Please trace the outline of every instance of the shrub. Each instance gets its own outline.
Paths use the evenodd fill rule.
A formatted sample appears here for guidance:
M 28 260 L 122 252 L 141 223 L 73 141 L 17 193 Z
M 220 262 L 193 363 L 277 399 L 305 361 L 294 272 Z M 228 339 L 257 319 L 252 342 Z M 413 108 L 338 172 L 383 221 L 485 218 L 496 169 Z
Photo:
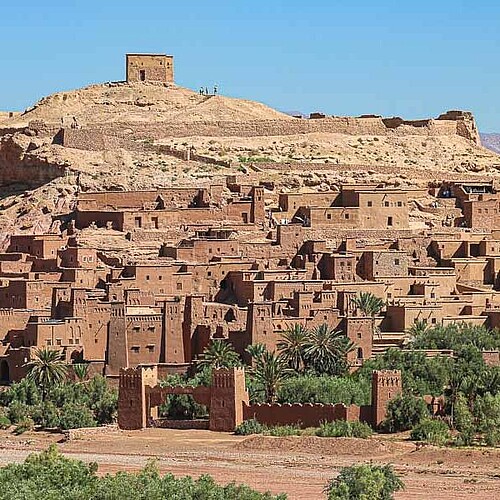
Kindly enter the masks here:
M 235 430 L 235 434 L 240 435 L 262 434 L 263 432 L 267 430 L 266 426 L 261 424 L 255 419 L 244 420 L 240 425 L 238 425 Z
M 347 405 L 355 404 L 360 406 L 370 404 L 370 384 L 367 380 L 361 379 L 358 380 L 348 377 L 316 376 L 312 375 L 305 375 L 297 377 L 292 377 L 285 381 L 278 392 L 278 402 L 283 403 L 317 403 L 330 404 L 343 403 Z
M 12 425 L 10 420 L 9 420 L 7 416 L 3 415 L 0 415 L 0 429 L 4 430 L 7 429 Z
M 475 437 L 475 433 L 472 427 L 467 429 L 466 429 L 459 433 L 455 440 L 455 445 L 458 446 L 471 446 L 473 443 Z
M 93 412 L 95 418 L 99 424 L 107 424 L 112 422 L 115 418 L 117 410 L 118 394 L 117 390 L 109 388 L 105 377 L 101 375 L 95 375 L 88 383 L 84 385 L 84 392 L 80 400 L 75 400 L 75 402 L 79 402 L 87 405 Z M 78 383 L 72 385 L 78 387 Z
M 14 383 L 5 391 L 0 392 L 0 405 L 8 406 L 15 401 L 29 405 L 38 404 L 41 400 L 40 392 L 34 383 L 29 378 L 23 378 L 20 382 Z
M 392 500 L 394 492 L 404 488 L 404 484 L 395 473 L 391 465 L 380 466 L 370 465 L 354 465 L 356 466 L 344 467 L 336 478 L 331 480 L 326 487 L 327 496 L 328 500 Z
M 443 446 L 450 438 L 450 432 L 447 424 L 441 420 L 429 419 L 424 419 L 414 427 L 410 435 L 411 440 L 424 441 L 436 445 Z
M 487 446 L 495 447 L 499 445 L 500 443 L 500 429 L 496 429 L 492 428 L 492 429 L 487 430 L 484 435 L 485 442 Z
M 373 432 L 370 426 L 364 423 L 356 421 L 354 422 L 350 422 L 338 420 L 339 421 L 327 422 L 323 422 L 316 431 L 316 435 L 320 437 L 346 437 L 367 438 L 371 436 Z
M 85 406 L 72 403 L 66 403 L 62 408 L 60 414 L 60 426 L 63 430 L 85 427 L 95 427 L 97 423 L 94 418 L 92 412 Z
M 8 407 L 8 417 L 10 421 L 14 424 L 19 423 L 29 417 L 30 408 L 27 404 L 17 401 L 12 401 Z
M 14 431 L 15 434 L 19 435 L 24 433 L 28 431 L 32 431 L 34 428 L 34 422 L 31 418 L 27 417 L 18 422 L 18 423 Z
M 268 493 L 259 493 L 246 486 L 233 483 L 223 486 L 218 485 L 210 476 L 203 476 L 195 480 L 189 477 L 176 478 L 170 474 L 161 476 L 153 464 L 149 464 L 139 473 L 120 472 L 114 475 L 96 476 L 97 464 L 85 464 L 79 461 L 66 458 L 59 454 L 54 446 L 41 454 L 31 455 L 21 464 L 11 464 L 0 469 L 0 498 L 16 498 L 62 500 L 74 499 L 83 500 L 109 499 L 160 500 L 173 498 L 187 500 L 213 499 L 236 500 L 286 500 L 286 495 L 273 496 Z
M 267 435 L 280 437 L 278 436 L 286 436 L 301 435 L 301 428 L 297 425 L 285 425 L 281 426 L 270 427 L 267 431 L 263 432 Z
M 60 423 L 59 414 L 57 407 L 50 401 L 46 401 L 40 404 L 33 408 L 32 416 L 35 424 L 39 425 L 44 428 L 54 428 L 59 427 Z
M 399 396 L 388 402 L 387 409 L 387 415 L 382 427 L 389 432 L 396 432 L 408 430 L 412 428 L 417 424 L 425 417 L 429 415 L 427 407 L 423 400 L 410 395 L 405 395 L 403 396 Z
M 204 406 L 197 403 L 191 395 L 171 395 L 166 398 L 166 402 L 161 408 L 161 414 L 165 417 L 178 420 L 187 419 L 189 420 L 202 417 L 207 414 L 207 408 Z
M 473 429 L 474 425 L 473 421 L 473 417 L 469 409 L 466 398 L 463 394 L 459 394 L 457 398 L 453 407 L 453 422 L 455 429 L 461 432 L 465 431 L 469 431 Z

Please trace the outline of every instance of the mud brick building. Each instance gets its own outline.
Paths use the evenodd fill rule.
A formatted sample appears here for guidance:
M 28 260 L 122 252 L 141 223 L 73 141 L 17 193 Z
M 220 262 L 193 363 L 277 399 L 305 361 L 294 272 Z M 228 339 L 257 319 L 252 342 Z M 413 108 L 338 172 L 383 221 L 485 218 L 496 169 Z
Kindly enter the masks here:
M 147 82 L 151 81 L 156 82 L 173 83 L 174 79 L 174 67 L 173 56 L 161 54 L 126 54 L 126 78 L 127 82 Z
M 3 384 L 22 378 L 35 348 L 49 347 L 61 350 L 68 362 L 89 362 L 94 373 L 102 373 L 118 384 L 121 370 L 154 364 L 160 374 L 184 372 L 214 338 L 230 343 L 243 359 L 249 344 L 262 343 L 273 351 L 285 331 L 298 323 L 309 329 L 325 324 L 344 333 L 357 347 L 348 355 L 352 371 L 388 348 L 402 346 L 410 327 L 418 321 L 433 325 L 463 322 L 492 327 L 500 326 L 500 233 L 494 220 L 489 230 L 455 226 L 409 230 L 410 189 L 373 185 L 340 186 L 327 192 L 276 192 L 272 184 L 256 184 L 230 177 L 225 182 L 197 187 L 181 187 L 144 191 L 79 193 L 74 216 L 75 225 L 58 234 L 12 235 L 0 258 L 0 373 Z M 480 196 L 496 196 L 492 184 L 447 182 L 425 194 L 453 205 L 453 213 L 466 214 L 467 203 L 482 203 Z M 385 305 L 376 317 L 364 317 L 353 300 L 363 291 L 381 298 Z M 103 248 L 100 242 L 108 240 L 127 242 L 126 250 Z M 489 363 L 497 363 L 498 354 L 484 353 Z
M 409 228 L 408 203 L 408 197 L 405 190 L 383 187 L 358 185 L 354 186 L 343 185 L 338 193 L 317 193 L 313 195 L 305 196 L 300 203 L 296 196 L 280 195 L 280 209 L 284 212 L 291 213 L 296 210 L 291 219 L 304 221 L 306 225 L 313 227 L 335 227 L 347 229 L 361 228 L 366 229 L 405 229 Z

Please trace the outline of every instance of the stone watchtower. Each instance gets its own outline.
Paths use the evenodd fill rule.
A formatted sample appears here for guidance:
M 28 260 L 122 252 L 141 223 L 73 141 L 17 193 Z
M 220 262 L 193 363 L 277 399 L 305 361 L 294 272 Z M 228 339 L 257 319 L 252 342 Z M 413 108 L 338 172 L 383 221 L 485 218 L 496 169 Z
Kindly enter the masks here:
M 210 412 L 210 431 L 232 432 L 243 420 L 243 403 L 249 404 L 248 395 L 245 384 L 245 373 L 243 369 L 232 368 L 227 370 L 213 370 L 212 375 Z
M 402 385 L 401 370 L 375 370 L 372 375 L 372 422 L 374 427 L 378 427 L 385 420 L 386 416 L 387 404 L 389 401 L 402 393 Z
M 147 405 L 146 390 L 147 385 L 153 387 L 157 385 L 158 381 L 158 376 L 157 367 L 153 365 L 149 367 L 142 367 L 127 369 L 120 369 L 119 395 L 118 406 L 118 424 L 121 429 L 141 429 L 147 427 L 149 416 L 149 409 Z
M 126 78 L 127 82 L 151 82 L 174 83 L 174 67 L 173 56 L 162 54 L 126 54 Z

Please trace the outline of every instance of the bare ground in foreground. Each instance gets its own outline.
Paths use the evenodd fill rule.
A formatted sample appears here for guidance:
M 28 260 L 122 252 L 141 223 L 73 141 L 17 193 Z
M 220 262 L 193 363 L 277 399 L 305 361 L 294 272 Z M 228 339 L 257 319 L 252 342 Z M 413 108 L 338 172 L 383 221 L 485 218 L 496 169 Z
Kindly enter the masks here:
M 243 437 L 197 430 L 184 431 L 157 429 L 148 429 L 143 431 L 124 431 L 112 430 L 98 434 L 90 433 L 77 440 L 65 441 L 62 435 L 39 432 L 16 436 L 6 431 L 0 431 L 0 465 L 23 460 L 29 453 L 46 448 L 50 443 L 58 442 L 59 450 L 70 457 L 99 463 L 99 473 L 115 472 L 119 470 L 135 471 L 144 466 L 149 458 L 156 457 L 160 470 L 178 475 L 192 475 L 209 474 L 222 483 L 233 481 L 247 484 L 261 491 L 286 492 L 291 500 L 305 499 L 309 500 L 322 499 L 324 485 L 342 466 L 372 461 L 376 463 L 392 463 L 405 482 L 406 490 L 395 495 L 397 499 L 483 499 L 500 498 L 500 449 L 456 449 L 427 446 L 417 450 L 413 443 L 384 436 L 366 440 L 342 438 L 290 437 L 279 438 L 258 436 Z

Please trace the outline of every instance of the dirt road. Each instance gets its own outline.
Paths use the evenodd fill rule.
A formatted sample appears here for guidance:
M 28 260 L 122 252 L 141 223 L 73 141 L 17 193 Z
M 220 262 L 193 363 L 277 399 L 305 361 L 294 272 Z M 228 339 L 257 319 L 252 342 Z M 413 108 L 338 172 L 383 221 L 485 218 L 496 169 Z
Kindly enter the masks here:
M 276 493 L 286 492 L 290 500 L 309 500 L 324 499 L 323 490 L 325 484 L 342 466 L 371 461 L 378 463 L 393 463 L 406 485 L 405 491 L 398 494 L 397 499 L 491 499 L 500 497 L 500 450 L 482 449 L 448 449 L 425 447 L 417 451 L 413 443 L 380 438 L 365 440 L 341 438 L 333 439 L 310 437 L 295 437 L 279 438 L 256 436 L 247 438 L 205 431 L 186 431 L 150 429 L 142 431 L 110 431 L 104 434 L 87 435 L 80 439 L 58 443 L 60 450 L 68 456 L 88 462 L 98 462 L 100 474 L 122 470 L 139 470 L 154 456 L 161 471 L 181 475 L 209 474 L 222 483 L 233 481 L 245 483 L 259 490 Z M 32 433 L 18 437 L 2 431 L 0 435 L 0 465 L 22 461 L 29 453 L 46 448 L 50 443 L 59 441 L 63 438 L 60 434 Z

